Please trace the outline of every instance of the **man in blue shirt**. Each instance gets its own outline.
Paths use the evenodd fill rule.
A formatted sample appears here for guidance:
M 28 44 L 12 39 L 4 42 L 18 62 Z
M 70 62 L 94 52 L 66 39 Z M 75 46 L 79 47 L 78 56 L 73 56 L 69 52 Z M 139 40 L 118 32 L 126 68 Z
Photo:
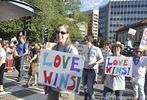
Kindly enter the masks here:
M 16 47 L 15 52 L 15 67 L 18 72 L 19 72 L 18 77 L 18 83 L 23 77 L 23 70 L 24 62 L 25 58 L 28 53 L 28 44 L 26 42 L 26 36 L 21 35 L 19 38 L 20 41 L 19 42 Z

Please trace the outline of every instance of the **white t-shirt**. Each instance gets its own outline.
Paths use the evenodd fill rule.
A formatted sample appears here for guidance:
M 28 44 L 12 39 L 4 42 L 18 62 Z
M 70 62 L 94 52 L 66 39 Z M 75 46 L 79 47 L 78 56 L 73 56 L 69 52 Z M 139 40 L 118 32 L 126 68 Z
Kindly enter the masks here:
M 85 60 L 84 68 L 89 69 L 94 69 L 98 70 L 98 65 L 93 66 L 89 66 L 92 64 L 101 59 L 104 59 L 102 53 L 101 49 L 93 45 L 90 49 L 89 47 L 88 54 L 87 58 L 88 56 L 88 61 Z
M 134 47 L 132 45 L 132 41 L 129 40 L 125 42 L 125 46 L 129 46 L 130 48 Z
M 0 50 L 0 58 L 2 58 L 2 61 L 0 63 L 2 63 L 2 64 L 6 62 L 6 52 L 2 47 Z
M 145 77 L 147 66 L 147 57 L 143 56 L 139 58 L 141 59 L 140 60 L 138 64 L 135 64 L 133 61 L 132 73 L 132 77 Z

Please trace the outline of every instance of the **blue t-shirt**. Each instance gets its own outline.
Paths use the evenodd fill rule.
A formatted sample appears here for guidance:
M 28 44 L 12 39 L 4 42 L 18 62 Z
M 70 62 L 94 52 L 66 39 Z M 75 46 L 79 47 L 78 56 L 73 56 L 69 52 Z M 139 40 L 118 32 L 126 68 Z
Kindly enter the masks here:
M 28 44 L 26 43 L 19 43 L 16 48 L 17 52 L 19 55 L 23 55 L 28 48 Z

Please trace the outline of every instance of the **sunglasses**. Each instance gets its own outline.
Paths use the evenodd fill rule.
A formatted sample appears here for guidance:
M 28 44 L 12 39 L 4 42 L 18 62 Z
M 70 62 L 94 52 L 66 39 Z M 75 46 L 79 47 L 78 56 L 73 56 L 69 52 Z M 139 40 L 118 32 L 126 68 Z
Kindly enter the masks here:
M 56 34 L 60 34 L 61 33 L 63 35 L 68 33 L 66 32 L 60 31 L 56 31 Z

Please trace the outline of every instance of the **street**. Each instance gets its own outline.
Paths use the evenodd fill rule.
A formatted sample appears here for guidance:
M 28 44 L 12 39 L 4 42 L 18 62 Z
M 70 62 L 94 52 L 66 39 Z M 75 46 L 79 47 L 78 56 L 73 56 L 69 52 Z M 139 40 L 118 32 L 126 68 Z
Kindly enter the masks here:
M 17 71 L 12 71 L 14 72 L 8 72 L 10 73 L 5 72 L 4 81 L 4 86 L 5 92 L 2 92 L 0 95 L 0 100 L 46 100 L 46 95 L 44 93 L 43 86 L 39 85 L 38 86 L 34 86 L 27 88 L 23 87 L 23 86 L 26 82 L 26 78 L 20 83 L 16 81 Z M 97 100 L 101 100 L 103 91 L 103 84 L 98 83 L 97 85 L 96 83 L 94 90 L 95 88 L 95 95 Z M 124 95 L 127 98 L 124 100 L 134 100 L 129 98 L 133 96 L 132 86 L 131 88 L 131 83 L 127 81 L 126 80 L 127 85 L 126 83 L 126 89 Z M 75 100 L 82 100 L 84 99 L 84 95 L 82 87 L 80 93 L 81 94 L 76 94 L 76 96 Z M 147 83 L 146 81 L 145 87 L 146 93 L 147 91 Z

